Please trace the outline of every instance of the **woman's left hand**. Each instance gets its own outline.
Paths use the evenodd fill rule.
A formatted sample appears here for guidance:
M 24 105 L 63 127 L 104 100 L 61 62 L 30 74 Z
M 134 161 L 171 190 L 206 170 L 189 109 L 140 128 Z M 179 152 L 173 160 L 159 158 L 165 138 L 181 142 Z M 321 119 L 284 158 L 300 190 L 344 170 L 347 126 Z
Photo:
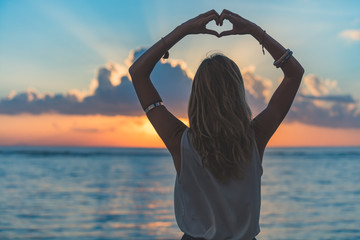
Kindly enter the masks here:
M 219 36 L 218 32 L 206 28 L 206 26 L 210 21 L 215 20 L 216 24 L 219 25 L 219 20 L 220 16 L 215 10 L 211 10 L 209 11 L 189 20 L 181 25 L 180 27 L 184 33 L 185 35 L 192 34 L 210 34 L 219 37 Z

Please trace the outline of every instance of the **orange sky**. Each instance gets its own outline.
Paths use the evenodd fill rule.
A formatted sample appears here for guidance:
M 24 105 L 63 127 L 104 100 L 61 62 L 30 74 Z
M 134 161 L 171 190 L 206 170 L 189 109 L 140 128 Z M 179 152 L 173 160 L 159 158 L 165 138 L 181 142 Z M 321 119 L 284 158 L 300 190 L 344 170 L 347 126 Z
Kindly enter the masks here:
M 113 116 L 73 116 L 53 114 L 35 115 L 24 114 L 14 116 L 4 115 L 0 115 L 0 145 L 65 146 L 97 146 L 120 147 L 165 147 L 145 116 L 141 117 Z M 272 138 L 268 146 L 278 147 L 283 146 L 360 146 L 360 129 L 336 129 L 310 126 L 298 123 L 282 124 L 275 134 Z

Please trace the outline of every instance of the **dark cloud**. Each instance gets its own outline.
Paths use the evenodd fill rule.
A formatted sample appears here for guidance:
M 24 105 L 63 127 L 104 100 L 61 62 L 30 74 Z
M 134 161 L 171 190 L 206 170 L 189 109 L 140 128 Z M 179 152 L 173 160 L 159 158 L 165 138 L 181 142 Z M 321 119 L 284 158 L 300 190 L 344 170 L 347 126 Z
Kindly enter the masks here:
M 312 100 L 328 101 L 332 102 L 343 103 L 355 103 L 355 101 L 351 95 L 332 95 L 320 96 L 316 96 L 306 95 L 300 94 L 300 97 L 305 99 Z
M 142 115 L 143 113 L 132 84 L 128 76 L 122 76 L 119 84 L 114 86 L 111 81 L 112 75 L 118 74 L 116 68 L 110 64 L 110 66 L 99 68 L 97 78 L 97 87 L 94 93 L 82 99 L 75 93 L 61 94 L 57 94 L 53 96 L 47 93 L 43 96 L 32 89 L 0 100 L 0 113 L 13 115 L 23 113 L 39 114 L 53 112 L 62 114 L 77 115 L 91 115 L 95 114 L 108 115 L 129 115 L 133 116 Z M 155 67 L 151 77 L 153 82 L 163 99 L 166 106 L 176 114 L 182 116 L 186 116 L 187 101 L 189 96 L 192 81 L 187 75 L 180 65 L 173 66 L 169 63 L 163 63 L 159 62 Z M 144 52 L 144 48 L 133 52 L 130 58 L 130 63 Z
M 115 130 L 116 129 L 112 127 L 104 129 L 94 128 L 74 128 L 76 127 L 70 129 L 75 132 L 86 133 L 97 133 L 110 132 L 114 132 Z
M 293 122 L 297 121 L 307 124 L 325 127 L 342 128 L 360 128 L 360 106 L 358 101 L 355 101 L 351 95 L 343 94 L 334 94 L 333 91 L 337 89 L 336 85 L 337 85 L 336 81 L 326 80 L 322 80 L 320 77 L 310 74 L 304 77 L 303 85 L 300 92 L 296 98 L 290 111 L 285 121 Z
M 359 108 L 355 106 L 346 102 L 330 100 L 330 106 L 325 105 L 323 106 L 315 104 L 312 99 L 299 97 L 294 103 L 291 110 L 286 118 L 286 121 L 291 122 L 301 122 L 306 124 L 319 126 L 322 127 L 347 128 L 360 128 L 360 115 Z M 327 101 L 322 99 L 321 101 Z M 341 99 L 341 96 L 338 97 Z
M 289 112 L 284 121 L 287 122 L 299 122 L 322 127 L 345 128 L 360 128 L 360 107 L 359 103 L 350 95 L 333 94 L 332 92 L 337 90 L 337 83 L 333 80 L 322 80 L 320 77 L 310 74 L 304 77 L 303 83 L 295 100 Z M 272 87 L 268 80 L 254 74 L 253 70 L 243 73 L 244 80 L 247 90 L 247 99 L 255 115 L 265 107 L 273 91 L 270 91 Z
M 127 73 L 119 71 L 116 64 L 110 64 L 99 69 L 96 80 L 96 87 L 83 98 L 76 90 L 65 94 L 40 94 L 33 90 L 19 93 L 0 100 L 0 114 L 6 114 L 13 115 L 23 113 L 37 114 L 48 113 L 56 113 L 72 115 L 120 115 L 137 116 L 144 115 L 135 93 L 133 86 Z M 305 77 L 301 88 L 285 121 L 290 122 L 301 122 L 307 124 L 326 127 L 347 128 L 360 128 L 360 105 L 352 96 L 332 93 L 336 87 L 336 81 L 324 80 L 314 74 L 310 74 Z M 182 117 L 187 117 L 187 104 L 191 88 L 192 81 L 184 65 L 173 60 L 166 62 L 159 62 L 155 67 L 151 75 L 151 79 L 162 97 L 167 108 L 176 115 Z M 255 115 L 265 108 L 273 92 L 272 81 L 259 76 L 254 73 L 254 68 L 242 69 L 246 90 L 247 99 Z M 127 62 L 128 66 L 146 50 L 140 49 L 131 53 Z M 84 132 L 100 131 L 97 129 L 84 129 L 74 128 L 73 131 Z
M 38 93 L 32 90 L 28 90 L 30 91 L 20 93 L 12 97 L 5 98 L 0 101 L 0 113 L 13 115 L 14 114 L 25 113 L 40 114 L 46 112 L 54 112 L 54 111 L 66 114 L 70 114 L 74 112 L 74 108 L 78 107 L 79 103 L 75 95 L 65 95 L 57 94 L 53 96 L 49 94 L 47 94 L 41 97 Z M 56 106 L 56 108 L 53 107 Z
M 249 68 L 251 69 L 246 69 L 242 71 L 242 74 L 246 91 L 246 98 L 248 103 L 251 107 L 252 112 L 254 117 L 255 116 L 259 113 L 265 108 L 270 97 L 272 85 L 271 81 L 261 77 L 254 74 L 255 68 Z

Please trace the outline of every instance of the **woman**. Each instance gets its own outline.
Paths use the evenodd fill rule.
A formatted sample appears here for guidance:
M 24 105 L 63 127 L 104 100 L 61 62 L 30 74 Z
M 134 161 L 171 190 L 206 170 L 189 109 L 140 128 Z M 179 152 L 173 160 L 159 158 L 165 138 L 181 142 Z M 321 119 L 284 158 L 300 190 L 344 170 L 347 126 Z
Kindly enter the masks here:
M 219 16 L 214 9 L 180 25 L 145 52 L 129 69 L 138 98 L 149 119 L 171 154 L 177 174 L 175 186 L 175 216 L 180 229 L 185 233 L 182 239 L 254 239 L 259 232 L 260 196 L 260 180 L 262 173 L 261 163 L 265 147 L 289 110 L 300 84 L 304 70 L 293 56 L 291 51 L 286 49 L 255 24 L 225 9 Z M 190 129 L 168 111 L 150 80 L 150 75 L 155 65 L 170 48 L 185 36 L 191 34 L 208 34 L 218 36 L 251 34 L 275 59 L 274 65 L 281 68 L 284 74 L 283 80 L 273 95 L 266 109 L 252 120 L 250 110 L 246 102 L 244 86 L 240 71 L 233 61 L 222 55 L 215 55 L 204 60 L 199 67 L 194 78 L 188 109 Z M 233 29 L 219 34 L 206 28 L 207 23 L 213 20 L 221 26 L 225 18 L 233 24 Z

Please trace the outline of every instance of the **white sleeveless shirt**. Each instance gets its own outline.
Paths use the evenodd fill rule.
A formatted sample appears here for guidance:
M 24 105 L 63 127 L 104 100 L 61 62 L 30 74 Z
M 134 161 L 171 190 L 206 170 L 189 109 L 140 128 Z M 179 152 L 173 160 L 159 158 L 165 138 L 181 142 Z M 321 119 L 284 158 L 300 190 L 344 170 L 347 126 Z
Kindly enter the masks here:
M 193 237 L 209 239 L 232 239 L 236 240 L 243 239 L 245 240 L 252 239 L 260 232 L 259 224 L 260 206 L 260 193 L 262 170 L 261 161 L 255 141 L 251 159 L 251 163 L 244 172 L 244 178 L 241 180 L 230 180 L 227 184 L 223 184 L 218 181 L 207 168 L 203 168 L 201 158 L 193 147 L 191 140 L 191 133 L 187 127 L 182 136 L 181 143 L 181 168 L 180 175 L 176 177 L 174 196 L 175 217 L 179 228 L 185 233 Z

